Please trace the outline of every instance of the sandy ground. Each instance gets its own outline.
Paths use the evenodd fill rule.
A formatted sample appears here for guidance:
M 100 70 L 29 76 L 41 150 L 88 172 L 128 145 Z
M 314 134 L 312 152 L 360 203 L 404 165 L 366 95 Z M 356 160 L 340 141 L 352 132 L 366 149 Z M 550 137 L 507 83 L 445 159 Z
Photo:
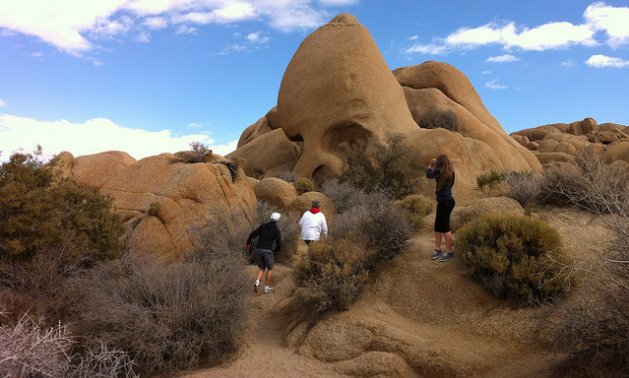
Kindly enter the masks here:
M 464 370 L 449 372 L 453 376 L 511 377 L 540 377 L 551 376 L 551 369 L 562 357 L 542 348 L 535 340 L 535 319 L 538 309 L 514 309 L 489 295 L 482 287 L 467 276 L 460 257 L 446 263 L 431 261 L 428 257 L 432 249 L 432 233 L 421 233 L 414 238 L 409 249 L 394 261 L 373 276 L 362 297 L 350 310 L 337 315 L 335 320 L 371 327 L 375 324 L 383 324 L 381 332 L 416 351 L 407 360 L 435 359 L 447 364 L 448 359 L 455 359 L 459 366 L 467 366 Z M 274 277 L 275 291 L 270 294 L 251 294 L 254 314 L 251 328 L 244 348 L 234 361 L 215 368 L 186 372 L 183 377 L 337 377 L 348 376 L 338 373 L 345 362 L 327 363 L 305 355 L 313 355 L 303 348 L 298 352 L 288 347 L 280 309 L 292 291 L 291 267 L 277 265 Z M 582 259 L 592 259 L 603 250 L 608 230 L 600 220 L 583 212 L 541 208 L 534 210 L 533 216 L 548 223 L 560 232 L 567 254 Z M 416 365 L 414 370 L 409 370 L 408 376 L 422 376 L 421 371 Z M 251 267 L 252 283 L 256 269 Z

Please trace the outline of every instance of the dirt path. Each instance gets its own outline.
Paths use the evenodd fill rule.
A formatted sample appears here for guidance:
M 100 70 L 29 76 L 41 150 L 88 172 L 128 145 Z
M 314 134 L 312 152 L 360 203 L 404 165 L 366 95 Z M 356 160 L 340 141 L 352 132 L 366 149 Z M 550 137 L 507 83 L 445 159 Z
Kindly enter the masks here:
M 186 373 L 183 377 L 193 378 L 218 377 L 265 377 L 345 377 L 335 372 L 331 365 L 299 355 L 288 348 L 284 342 L 285 331 L 281 321 L 281 314 L 276 314 L 277 304 L 286 299 L 292 289 L 292 283 L 289 276 L 291 269 L 281 265 L 276 265 L 273 281 L 275 285 L 273 293 L 269 294 L 258 293 L 258 294 L 251 293 L 253 305 L 255 309 L 252 327 L 244 348 L 236 360 L 223 366 Z M 254 277 L 256 269 L 252 268 L 252 277 Z
M 551 369 L 562 357 L 545 350 L 534 341 L 536 308 L 514 309 L 490 295 L 482 287 L 467 276 L 460 256 L 447 263 L 430 261 L 428 257 L 432 248 L 432 234 L 425 233 L 415 236 L 409 249 L 375 275 L 359 301 L 348 311 L 334 316 L 329 331 L 315 332 L 304 354 L 311 355 L 323 354 L 315 351 L 328 350 L 327 361 L 337 347 L 348 341 L 342 333 L 352 334 L 356 328 L 367 329 L 373 340 L 388 340 L 385 348 L 368 344 L 357 358 L 334 363 L 327 363 L 296 353 L 285 344 L 286 336 L 281 314 L 278 310 L 293 291 L 290 268 L 278 264 L 274 277 L 275 289 L 272 294 L 251 294 L 254 308 L 253 322 L 244 348 L 234 361 L 223 366 L 186 373 L 185 377 L 342 377 L 340 370 L 361 377 L 361 366 L 380 363 L 368 356 L 400 355 L 412 369 L 399 376 L 431 375 L 429 370 L 447 372 L 449 376 L 504 377 L 551 377 Z M 586 256 L 601 248 L 600 240 L 604 239 L 605 229 L 584 218 L 582 214 L 569 211 L 541 211 L 538 217 L 548 222 L 560 232 L 571 255 Z M 256 269 L 252 266 L 251 274 L 254 278 Z M 327 345 L 323 350 L 315 345 Z

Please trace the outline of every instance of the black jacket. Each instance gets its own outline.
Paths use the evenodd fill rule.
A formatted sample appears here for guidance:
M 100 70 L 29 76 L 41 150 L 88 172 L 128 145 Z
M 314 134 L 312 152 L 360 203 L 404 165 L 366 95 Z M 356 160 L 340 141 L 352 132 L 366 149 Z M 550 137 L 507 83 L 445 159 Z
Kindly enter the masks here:
M 272 250 L 277 253 L 281 248 L 281 234 L 275 222 L 270 222 L 263 224 L 253 231 L 250 234 L 247 240 L 247 244 L 250 244 L 254 237 L 259 236 L 259 239 L 256 245 L 256 249 L 265 249 Z M 275 248 L 273 248 L 273 243 L 275 240 Z

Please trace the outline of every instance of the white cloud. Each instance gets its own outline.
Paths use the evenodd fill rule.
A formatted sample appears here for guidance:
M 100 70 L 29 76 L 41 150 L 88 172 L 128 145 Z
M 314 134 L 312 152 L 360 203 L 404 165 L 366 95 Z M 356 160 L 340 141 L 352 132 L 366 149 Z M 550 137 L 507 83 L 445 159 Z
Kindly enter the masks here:
M 360 1 L 358 0 L 318 0 L 319 4 L 323 6 L 337 7 L 356 4 Z
M 8 105 L 5 101 L 0 98 L 0 107 L 7 107 Z
M 265 44 L 269 42 L 270 38 L 262 33 L 263 32 L 255 32 L 248 34 L 245 38 L 250 42 L 256 44 Z
M 554 49 L 563 49 L 573 46 L 579 46 L 592 47 L 601 44 L 596 38 L 598 32 L 604 32 L 607 36 L 607 42 L 613 49 L 629 42 L 629 7 L 617 7 L 609 6 L 602 2 L 598 2 L 590 5 L 584 12 L 583 17 L 584 21 L 580 25 L 565 21 L 552 22 L 536 26 L 531 28 L 511 22 L 503 24 L 491 23 L 476 27 L 464 27 L 460 28 L 444 38 L 437 38 L 429 45 L 416 44 L 407 49 L 406 53 L 419 53 L 436 55 L 449 53 L 455 50 L 463 50 L 476 48 L 489 45 L 497 45 L 506 50 L 519 49 L 523 51 L 542 51 Z
M 497 79 L 494 79 L 490 81 L 485 83 L 485 87 L 494 90 L 502 89 L 506 89 L 509 88 L 505 85 L 499 84 Z
M 587 7 L 584 13 L 584 17 L 589 25 L 594 29 L 605 31 L 608 37 L 607 43 L 612 47 L 616 48 L 621 45 L 629 43 L 629 7 L 616 7 L 608 6 L 602 2 L 596 2 Z
M 149 43 L 150 41 L 150 35 L 148 32 L 144 31 L 142 31 L 135 37 L 135 41 L 141 43 Z
M 502 63 L 520 61 L 521 59 L 513 55 L 509 54 L 508 54 L 503 55 L 490 57 L 486 59 L 486 62 Z
M 620 68 L 629 67 L 629 60 L 625 60 L 618 58 L 598 54 L 600 55 L 594 55 L 589 58 L 586 62 L 588 66 L 596 68 Z
M 250 51 L 248 47 L 241 44 L 235 43 L 234 44 L 230 44 L 221 51 L 218 55 L 228 55 L 232 53 L 250 52 L 248 51 Z
M 276 29 L 286 32 L 313 28 L 325 23 L 330 16 L 325 7 L 338 6 L 346 6 L 356 4 L 359 0 L 320 0 L 316 3 L 311 0 L 108 0 L 89 1 L 60 0 L 0 0 L 0 32 L 4 35 L 20 33 L 36 37 L 52 45 L 69 54 L 82 56 L 96 47 L 96 41 L 101 37 L 106 37 L 126 35 L 140 35 L 147 30 L 155 30 L 171 27 L 178 33 L 192 33 L 197 31 L 192 26 L 212 23 L 229 24 L 253 20 L 264 22 Z
M 575 66 L 577 64 L 571 59 L 567 59 L 569 60 L 562 61 L 561 64 L 562 66 L 569 67 Z
M 410 41 L 414 41 L 419 39 L 419 36 L 415 35 L 412 36 L 408 38 Z
M 419 53 L 431 55 L 438 55 L 447 54 L 449 51 L 448 47 L 444 46 L 441 46 L 433 44 L 424 45 L 420 44 L 415 44 L 404 51 L 407 53 Z
M 488 70 L 483 71 L 481 74 L 484 75 L 488 75 L 492 74 L 492 71 Z
M 39 51 L 38 51 L 31 53 L 30 56 L 35 58 L 39 58 L 43 56 L 43 52 Z
M 187 34 L 194 35 L 198 34 L 198 29 L 194 27 L 187 25 L 179 25 L 176 29 L 175 33 L 178 34 Z
M 113 150 L 125 151 L 137 159 L 166 152 L 172 153 L 183 150 L 189 150 L 191 142 L 196 141 L 206 144 L 216 153 L 223 155 L 235 150 L 237 141 L 217 145 L 208 135 L 203 133 L 178 136 L 173 136 L 169 130 L 164 130 L 155 132 L 121 127 L 109 119 L 101 118 L 90 119 L 83 123 L 72 123 L 65 120 L 49 121 L 39 121 L 34 119 L 5 114 L 1 114 L 0 119 L 0 148 L 3 152 L 0 158 L 7 159 L 10 154 L 19 150 L 32 151 L 38 144 L 42 145 L 45 154 L 49 157 L 62 151 L 70 151 L 73 155 L 78 156 Z

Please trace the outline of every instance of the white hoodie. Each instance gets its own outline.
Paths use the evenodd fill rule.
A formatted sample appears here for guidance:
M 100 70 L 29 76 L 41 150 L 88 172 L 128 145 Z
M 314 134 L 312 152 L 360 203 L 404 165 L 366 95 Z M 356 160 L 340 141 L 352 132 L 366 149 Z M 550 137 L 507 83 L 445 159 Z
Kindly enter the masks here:
M 301 229 L 301 236 L 302 240 L 309 240 L 316 241 L 320 239 L 321 232 L 327 238 L 328 229 L 326 219 L 323 213 L 319 212 L 315 214 L 310 211 L 306 211 L 301 218 L 299 222 Z

